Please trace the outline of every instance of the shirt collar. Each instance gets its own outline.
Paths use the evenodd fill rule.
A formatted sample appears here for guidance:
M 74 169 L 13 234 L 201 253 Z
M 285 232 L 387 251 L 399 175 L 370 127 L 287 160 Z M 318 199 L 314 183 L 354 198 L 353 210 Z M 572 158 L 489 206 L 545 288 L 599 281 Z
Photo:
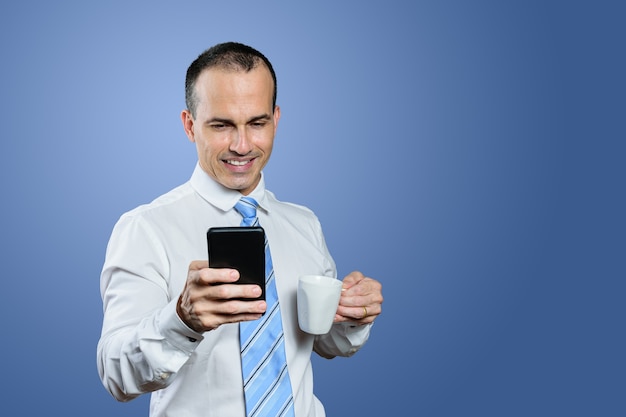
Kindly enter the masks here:
M 230 189 L 225 187 L 216 181 L 205 172 L 203 170 L 197 162 L 190 180 L 191 185 L 198 194 L 204 199 L 211 204 L 225 212 L 232 209 L 242 196 L 239 191 Z M 263 172 L 258 185 L 249 195 L 259 203 L 260 208 L 269 213 L 268 197 L 267 199 Z

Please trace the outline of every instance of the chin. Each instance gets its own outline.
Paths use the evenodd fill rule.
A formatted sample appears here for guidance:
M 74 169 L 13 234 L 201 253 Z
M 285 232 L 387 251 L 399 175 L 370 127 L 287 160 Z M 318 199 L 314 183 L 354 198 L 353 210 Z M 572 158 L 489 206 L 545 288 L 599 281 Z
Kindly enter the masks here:
M 227 187 L 228 188 L 239 191 L 243 194 L 246 194 L 250 192 L 255 188 L 259 181 L 258 180 L 254 181 L 239 181 L 235 180 L 233 181 L 229 181 Z

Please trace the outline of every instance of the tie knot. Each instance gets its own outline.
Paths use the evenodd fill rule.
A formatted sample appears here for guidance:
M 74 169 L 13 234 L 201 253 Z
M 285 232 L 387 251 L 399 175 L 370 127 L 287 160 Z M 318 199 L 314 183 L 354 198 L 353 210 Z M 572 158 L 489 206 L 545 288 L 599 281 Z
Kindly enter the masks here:
M 256 200 L 250 197 L 242 197 L 237 203 L 234 208 L 243 218 L 241 226 L 250 226 L 254 225 L 257 215 L 256 213 L 258 204 Z

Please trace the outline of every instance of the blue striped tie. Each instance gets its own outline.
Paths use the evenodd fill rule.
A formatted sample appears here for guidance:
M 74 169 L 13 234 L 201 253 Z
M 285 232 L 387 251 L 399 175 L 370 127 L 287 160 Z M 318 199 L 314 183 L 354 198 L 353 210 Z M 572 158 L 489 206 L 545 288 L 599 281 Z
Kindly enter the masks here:
M 284 345 L 284 337 L 274 273 L 269 246 L 266 238 L 265 244 L 266 284 L 266 295 L 267 309 L 265 314 L 260 320 L 241 322 L 240 327 L 241 356 L 247 417 L 265 417 L 294 416 L 294 409 L 291 385 L 288 373 Z M 240 226 L 257 226 L 259 222 L 256 213 L 257 202 L 252 198 L 243 196 L 234 209 L 244 217 Z

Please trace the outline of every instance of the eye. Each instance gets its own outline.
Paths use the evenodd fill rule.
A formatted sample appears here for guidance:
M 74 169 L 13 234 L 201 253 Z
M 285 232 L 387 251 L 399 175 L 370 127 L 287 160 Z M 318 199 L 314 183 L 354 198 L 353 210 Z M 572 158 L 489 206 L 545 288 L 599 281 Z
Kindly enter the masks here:
M 226 130 L 227 126 L 225 123 L 218 122 L 215 122 L 210 124 L 211 129 L 218 131 Z

